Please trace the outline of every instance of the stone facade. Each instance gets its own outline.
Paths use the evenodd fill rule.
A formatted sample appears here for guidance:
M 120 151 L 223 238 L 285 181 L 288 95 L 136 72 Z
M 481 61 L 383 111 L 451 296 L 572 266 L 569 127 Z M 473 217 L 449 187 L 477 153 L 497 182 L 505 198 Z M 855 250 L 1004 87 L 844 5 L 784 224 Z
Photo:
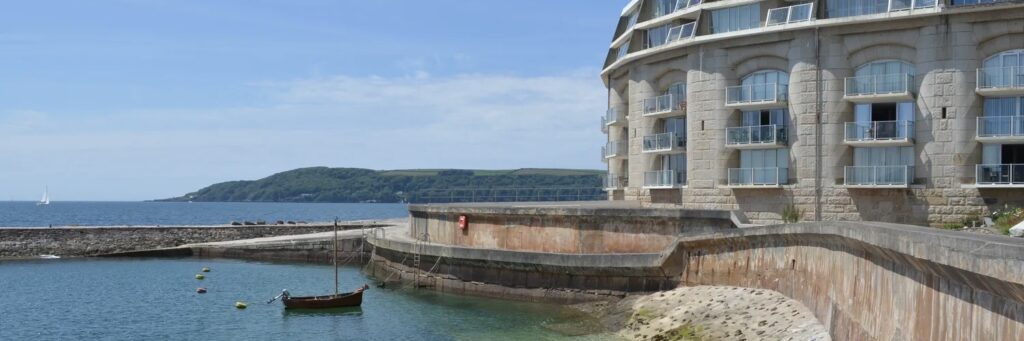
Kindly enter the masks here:
M 985 214 L 1004 205 L 1024 205 L 1024 189 L 1005 186 L 998 188 L 975 186 L 976 165 L 982 162 L 982 144 L 976 139 L 977 117 L 981 116 L 984 97 L 977 92 L 976 71 L 986 59 L 1001 52 L 1024 48 L 1024 5 L 1013 3 L 961 7 L 940 3 L 935 8 L 827 19 L 823 1 L 815 1 L 815 21 L 765 27 L 764 22 L 769 9 L 792 5 L 783 1 L 731 1 L 727 4 L 761 3 L 761 28 L 709 35 L 709 10 L 700 8 L 696 35 L 691 39 L 649 49 L 639 49 L 635 43 L 629 54 L 616 60 L 612 52 L 602 76 L 609 89 L 609 108 L 623 108 L 629 113 L 626 124 L 608 126 L 609 141 L 629 141 L 628 157 L 607 158 L 609 172 L 629 178 L 625 186 L 609 189 L 611 199 L 639 201 L 652 206 L 678 206 L 690 209 L 741 210 L 754 223 L 781 222 L 783 210 L 791 205 L 803 212 L 801 220 L 852 221 L 862 220 L 938 226 Z M 845 167 L 854 165 L 854 147 L 844 141 L 846 123 L 855 121 L 854 103 L 845 93 L 846 78 L 854 76 L 858 67 L 871 62 L 888 60 L 904 61 L 917 69 L 910 86 L 915 107 L 912 145 L 914 164 L 908 185 L 900 186 L 846 186 Z M 758 70 L 778 70 L 789 74 L 786 125 L 789 163 L 784 185 L 753 187 L 729 186 L 729 168 L 740 167 L 740 151 L 726 146 L 726 128 L 741 125 L 741 109 L 726 105 L 726 87 L 741 85 L 742 78 Z M 644 187 L 645 173 L 660 168 L 659 154 L 643 153 L 643 136 L 658 133 L 664 118 L 645 116 L 644 99 L 656 97 L 677 81 L 686 84 L 686 118 L 686 184 L 669 189 Z M 646 14 L 655 1 L 640 1 L 640 21 L 636 29 L 617 32 L 643 41 Z M 705 1 L 701 6 L 720 9 L 726 2 Z

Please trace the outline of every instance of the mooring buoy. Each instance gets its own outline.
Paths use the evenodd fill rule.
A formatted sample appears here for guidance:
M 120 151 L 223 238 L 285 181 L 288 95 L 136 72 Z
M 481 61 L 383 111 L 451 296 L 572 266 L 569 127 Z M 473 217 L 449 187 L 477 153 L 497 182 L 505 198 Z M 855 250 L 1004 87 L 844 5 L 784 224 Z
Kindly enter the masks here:
M 247 304 L 241 301 L 237 301 L 235 304 L 235 307 L 238 309 L 245 309 L 247 308 Z
M 207 289 L 202 287 L 200 287 L 196 289 L 196 292 L 199 294 L 203 294 L 207 293 Z
M 202 280 L 206 277 L 204 275 L 200 274 L 196 274 L 195 277 L 198 280 Z
M 207 273 L 211 271 L 212 270 L 208 267 L 203 267 L 201 271 L 203 272 L 207 272 Z

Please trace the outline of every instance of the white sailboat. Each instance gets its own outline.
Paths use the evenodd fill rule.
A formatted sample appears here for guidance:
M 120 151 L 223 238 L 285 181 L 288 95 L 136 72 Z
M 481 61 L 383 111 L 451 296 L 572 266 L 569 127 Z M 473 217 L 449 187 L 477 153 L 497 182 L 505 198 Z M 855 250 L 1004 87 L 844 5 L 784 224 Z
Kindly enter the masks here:
M 50 203 L 50 198 L 48 194 L 48 187 L 44 189 L 44 192 L 42 198 L 37 204 L 37 206 L 40 205 L 49 205 Z

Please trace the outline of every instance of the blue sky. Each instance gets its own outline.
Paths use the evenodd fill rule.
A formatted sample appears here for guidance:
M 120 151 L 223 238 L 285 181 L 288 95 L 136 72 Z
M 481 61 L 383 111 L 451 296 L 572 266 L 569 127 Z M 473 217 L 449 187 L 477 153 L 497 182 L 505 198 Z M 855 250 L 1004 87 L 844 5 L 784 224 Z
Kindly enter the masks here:
M 510 168 L 531 167 L 602 168 L 598 152 L 604 139 L 597 123 L 605 108 L 605 93 L 598 76 L 623 0 L 416 1 L 292 0 L 63 0 L 9 1 L 0 12 L 0 200 L 34 200 L 47 184 L 55 200 L 139 200 L 176 196 L 215 182 L 260 178 L 280 171 L 309 166 L 356 167 L 379 169 L 424 168 Z

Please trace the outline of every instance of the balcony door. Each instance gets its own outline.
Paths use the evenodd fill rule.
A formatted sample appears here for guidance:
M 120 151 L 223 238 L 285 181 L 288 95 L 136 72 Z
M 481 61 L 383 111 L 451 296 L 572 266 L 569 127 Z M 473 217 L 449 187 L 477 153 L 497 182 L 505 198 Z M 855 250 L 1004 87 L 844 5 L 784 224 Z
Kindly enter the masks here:
M 753 183 L 757 185 L 770 184 L 782 184 L 788 176 L 789 152 L 789 148 L 782 148 L 778 149 L 752 150 L 740 150 L 740 172 L 739 177 L 742 179 L 752 179 Z
M 854 137 L 859 140 L 872 139 L 906 139 L 912 135 L 910 123 L 915 120 L 915 106 L 913 102 L 900 102 L 898 103 L 883 103 L 861 104 L 855 105 L 855 120 L 858 126 Z

